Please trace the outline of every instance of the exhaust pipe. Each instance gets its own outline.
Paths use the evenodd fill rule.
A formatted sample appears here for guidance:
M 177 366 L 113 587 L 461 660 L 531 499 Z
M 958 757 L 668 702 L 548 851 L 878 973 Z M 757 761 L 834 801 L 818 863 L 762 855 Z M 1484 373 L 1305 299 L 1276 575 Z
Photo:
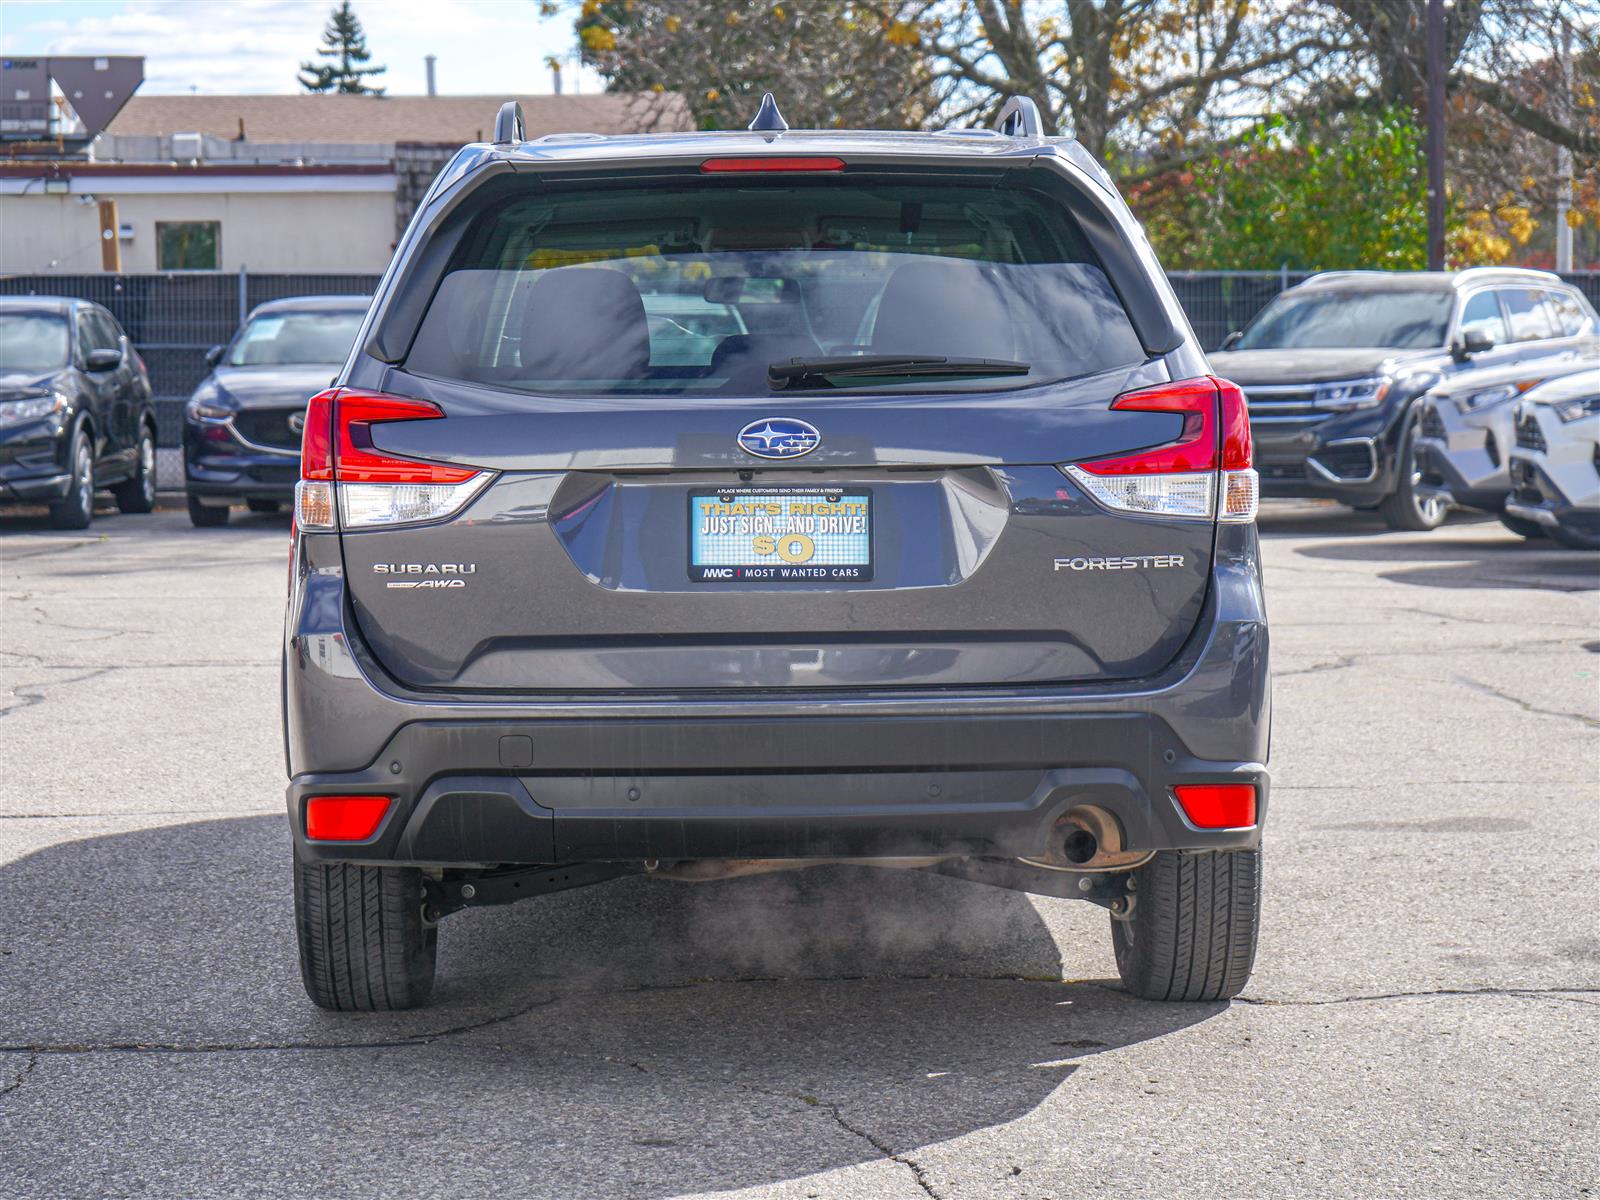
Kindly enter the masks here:
M 1056 822 L 1052 840 L 1043 858 L 1020 860 L 1033 865 L 1054 869 L 1091 872 L 1123 870 L 1140 865 L 1151 857 L 1153 852 L 1125 850 L 1120 824 L 1112 814 L 1096 806 L 1082 805 L 1071 809 Z
M 1081 825 L 1069 825 L 1062 843 L 1062 853 L 1067 862 L 1075 866 L 1079 866 L 1089 863 L 1099 852 L 1099 839 L 1093 831 Z

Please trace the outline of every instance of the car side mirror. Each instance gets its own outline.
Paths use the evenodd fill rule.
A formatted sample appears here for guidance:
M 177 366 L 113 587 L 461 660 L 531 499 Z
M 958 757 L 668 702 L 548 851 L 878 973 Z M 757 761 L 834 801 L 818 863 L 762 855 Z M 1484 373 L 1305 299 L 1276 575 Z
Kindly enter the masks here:
M 101 348 L 92 350 L 88 353 L 85 360 L 86 368 L 89 372 L 99 373 L 113 370 L 120 366 L 123 360 L 123 355 L 120 349 Z
M 1226 351 L 1231 350 L 1239 343 L 1242 338 L 1242 332 L 1237 330 L 1229 333 L 1222 342 L 1219 348 L 1220 351 Z
M 209 348 L 205 353 L 205 361 L 208 367 L 215 367 L 221 359 L 225 348 L 220 345 L 216 345 Z
M 1471 329 L 1463 332 L 1458 338 L 1452 349 L 1453 356 L 1458 360 L 1464 360 L 1475 354 L 1493 349 L 1496 343 L 1492 335 L 1480 329 Z

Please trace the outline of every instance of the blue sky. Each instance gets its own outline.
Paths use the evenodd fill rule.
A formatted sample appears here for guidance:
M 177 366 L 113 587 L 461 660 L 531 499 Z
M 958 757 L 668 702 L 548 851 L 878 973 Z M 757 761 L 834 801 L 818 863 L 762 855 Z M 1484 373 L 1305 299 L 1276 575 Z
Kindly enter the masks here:
M 293 93 L 298 63 L 313 57 L 334 0 L 59 0 L 55 2 L 0 2 L 0 52 L 7 55 L 94 54 L 144 55 L 146 78 L 140 93 Z M 379 82 L 398 95 L 424 92 L 424 55 L 435 53 L 440 93 L 482 95 L 547 93 L 553 89 L 546 56 L 566 57 L 565 91 L 574 91 L 572 9 L 553 17 L 541 16 L 538 0 L 352 0 L 375 60 L 389 68 Z M 583 93 L 601 90 L 599 78 L 585 71 L 576 83 Z

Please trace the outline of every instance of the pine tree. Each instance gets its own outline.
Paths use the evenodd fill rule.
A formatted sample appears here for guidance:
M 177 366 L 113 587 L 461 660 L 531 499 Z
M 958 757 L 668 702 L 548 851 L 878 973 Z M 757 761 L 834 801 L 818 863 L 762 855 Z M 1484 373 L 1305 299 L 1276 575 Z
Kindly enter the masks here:
M 386 89 L 368 86 L 363 77 L 385 73 L 386 66 L 363 66 L 371 57 L 366 45 L 364 31 L 348 0 L 343 0 L 332 12 L 316 55 L 338 62 L 322 64 L 311 62 L 302 63 L 298 81 L 308 92 L 382 95 Z

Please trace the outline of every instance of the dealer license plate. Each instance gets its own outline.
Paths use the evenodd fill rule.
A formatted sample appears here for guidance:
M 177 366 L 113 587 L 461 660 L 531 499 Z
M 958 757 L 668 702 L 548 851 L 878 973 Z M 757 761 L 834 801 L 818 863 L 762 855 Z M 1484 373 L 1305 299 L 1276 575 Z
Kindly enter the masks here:
M 689 577 L 697 582 L 859 582 L 872 580 L 872 495 L 867 489 L 837 489 L 796 486 L 695 491 L 689 495 Z

